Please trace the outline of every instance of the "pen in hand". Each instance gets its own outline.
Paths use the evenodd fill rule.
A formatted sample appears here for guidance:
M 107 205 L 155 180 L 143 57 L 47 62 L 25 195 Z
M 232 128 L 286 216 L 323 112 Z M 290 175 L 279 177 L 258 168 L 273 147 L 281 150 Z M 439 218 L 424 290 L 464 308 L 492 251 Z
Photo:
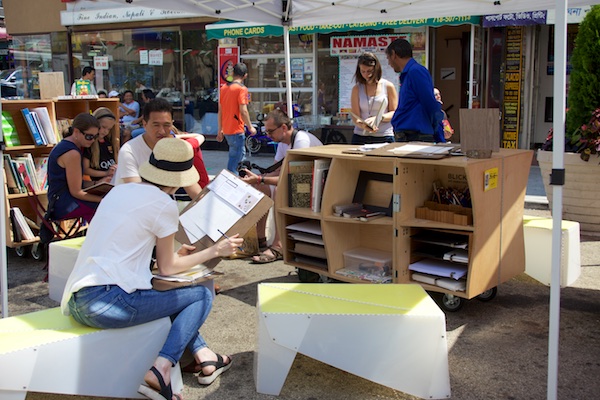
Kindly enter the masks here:
M 217 230 L 221 235 L 227 239 L 230 239 L 229 236 L 228 236 L 223 232 L 219 229 L 217 229 Z M 243 252 L 244 251 L 242 247 L 238 246 L 237 248 L 241 251 Z

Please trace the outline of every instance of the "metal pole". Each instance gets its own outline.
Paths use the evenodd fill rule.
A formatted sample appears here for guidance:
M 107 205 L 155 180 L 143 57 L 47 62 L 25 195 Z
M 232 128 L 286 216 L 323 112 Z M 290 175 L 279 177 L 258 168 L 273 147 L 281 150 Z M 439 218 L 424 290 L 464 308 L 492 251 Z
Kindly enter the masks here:
M 284 44 L 285 60 L 286 86 L 286 90 L 287 112 L 290 119 L 293 119 L 294 115 L 293 114 L 292 91 L 291 80 L 291 60 L 289 34 L 289 27 L 286 25 L 283 26 L 284 36 Z
M 553 113 L 553 166 L 551 180 L 553 195 L 553 201 L 552 214 L 553 218 L 552 239 L 551 285 L 550 290 L 549 321 L 548 366 L 547 391 L 547 398 L 551 400 L 557 400 L 558 362 L 560 315 L 561 226 L 562 220 L 564 174 L 564 152 L 566 93 L 566 30 L 567 0 L 556 0 L 556 15 L 554 35 L 555 46 L 554 51 L 554 83 L 553 94 L 554 98 Z

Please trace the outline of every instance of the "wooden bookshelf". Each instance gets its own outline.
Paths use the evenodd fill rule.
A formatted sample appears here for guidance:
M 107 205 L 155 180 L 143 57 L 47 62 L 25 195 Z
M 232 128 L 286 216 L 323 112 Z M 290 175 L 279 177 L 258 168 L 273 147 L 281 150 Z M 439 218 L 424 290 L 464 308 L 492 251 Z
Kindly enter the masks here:
M 348 145 L 329 145 L 289 151 L 282 168 L 282 177 L 288 175 L 288 162 L 330 157 L 332 162 L 323 193 L 321 213 L 315 213 L 309 209 L 288 207 L 287 179 L 281 179 L 276 194 L 276 221 L 283 245 L 284 261 L 299 268 L 345 282 L 368 283 L 362 280 L 341 276 L 335 272 L 344 267 L 344 251 L 360 247 L 392 252 L 392 283 L 420 283 L 411 279 L 410 264 L 427 256 L 416 251 L 412 235 L 429 231 L 460 235 L 468 239 L 468 271 L 465 291 L 453 291 L 431 285 L 422 285 L 428 290 L 444 293 L 451 298 L 471 299 L 496 288 L 500 284 L 524 271 L 525 261 L 522 221 L 524 200 L 532 151 L 502 149 L 487 159 L 469 159 L 465 157 L 449 157 L 437 160 L 346 154 L 342 151 L 353 147 Z M 333 215 L 333 205 L 352 203 L 360 170 L 392 175 L 394 211 L 391 217 L 385 217 L 366 222 L 358 221 Z M 471 223 L 466 225 L 417 218 L 417 210 L 432 198 L 433 181 L 449 187 L 468 188 L 471 196 L 472 210 Z M 288 237 L 287 226 L 305 220 L 316 220 L 320 222 L 327 259 L 327 269 L 317 268 L 295 261 L 293 251 L 294 241 Z

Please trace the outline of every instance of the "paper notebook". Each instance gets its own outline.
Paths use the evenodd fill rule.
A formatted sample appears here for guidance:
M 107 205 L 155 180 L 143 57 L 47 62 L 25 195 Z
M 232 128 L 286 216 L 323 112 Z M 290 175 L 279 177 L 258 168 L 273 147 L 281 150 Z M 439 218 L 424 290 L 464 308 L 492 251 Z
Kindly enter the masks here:
M 357 121 L 358 122 L 365 122 L 366 125 L 372 130 L 376 130 L 379 126 L 383 118 L 383 116 L 387 110 L 388 104 L 387 98 L 384 98 L 383 100 L 372 124 L 368 124 L 359 116 L 354 113 L 351 112 L 351 114 Z

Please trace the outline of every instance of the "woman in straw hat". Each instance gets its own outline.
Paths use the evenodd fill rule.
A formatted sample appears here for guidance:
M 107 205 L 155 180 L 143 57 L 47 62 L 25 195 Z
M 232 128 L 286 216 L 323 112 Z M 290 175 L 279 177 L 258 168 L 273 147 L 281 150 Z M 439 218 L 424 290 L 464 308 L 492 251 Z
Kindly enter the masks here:
M 105 107 L 100 107 L 94 111 L 92 115 L 99 121 L 100 125 L 99 135 L 98 139 L 94 141 L 90 147 L 85 149 L 83 154 L 84 174 L 89 176 L 94 181 L 110 181 L 117 168 L 112 143 L 112 131 L 117 121 L 115 116 L 109 108 Z
M 179 397 L 172 394 L 170 373 L 171 367 L 177 363 L 186 347 L 191 351 L 200 370 L 198 382 L 208 385 L 231 366 L 231 357 L 214 354 L 199 333 L 199 329 L 209 314 L 212 304 L 212 294 L 205 286 L 190 286 L 164 291 L 152 290 L 151 280 L 152 276 L 149 266 L 155 245 L 158 271 L 163 275 L 176 274 L 214 258 L 230 256 L 244 242 L 237 234 L 208 248 L 191 254 L 193 247 L 185 245 L 174 254 L 174 235 L 178 228 L 178 207 L 171 197 L 177 188 L 189 186 L 200 178 L 193 164 L 193 151 L 189 144 L 181 140 L 161 140 L 155 146 L 148 162 L 141 165 L 139 171 L 143 182 L 118 185 L 107 194 L 97 210 L 98 217 L 89 228 L 74 269 L 67 282 L 61 304 L 63 313 L 86 325 L 98 328 L 121 328 L 141 324 L 168 316 L 172 319 L 171 329 L 164 345 L 150 370 L 145 374 L 145 384 L 140 386 L 139 392 L 151 399 L 170 400 Z

